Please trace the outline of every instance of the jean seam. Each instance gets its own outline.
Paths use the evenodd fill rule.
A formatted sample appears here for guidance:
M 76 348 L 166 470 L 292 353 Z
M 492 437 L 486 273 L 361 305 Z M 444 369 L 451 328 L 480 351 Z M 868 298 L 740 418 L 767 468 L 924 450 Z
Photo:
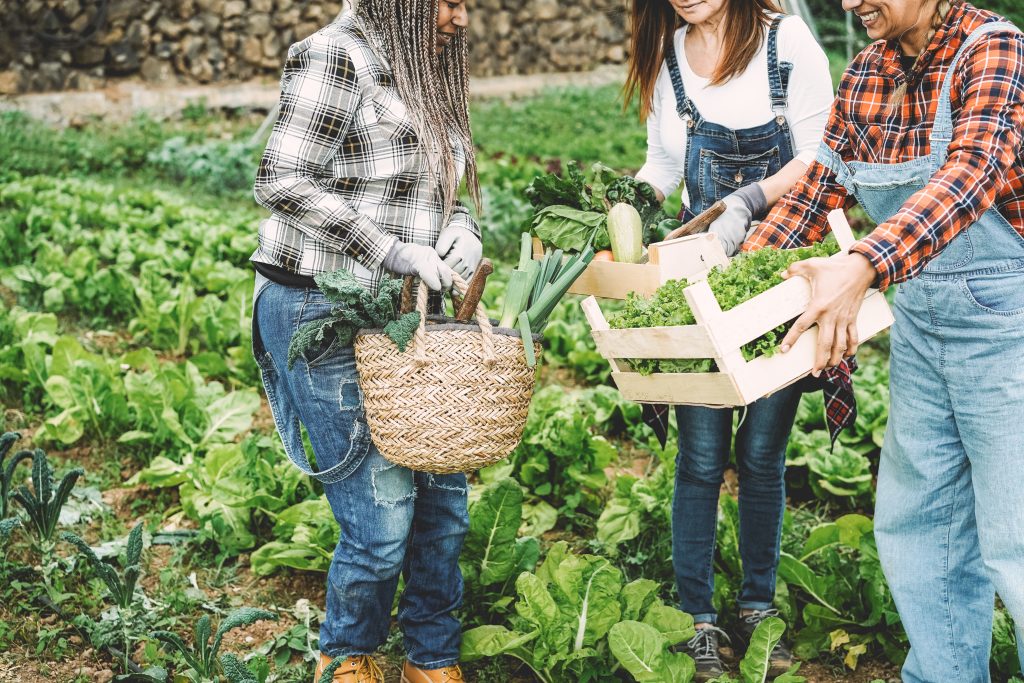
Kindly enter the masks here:
M 946 608 L 945 616 L 951 655 L 957 680 L 962 680 L 961 672 L 957 657 L 957 653 L 955 641 L 955 634 L 953 628 L 953 617 L 950 603 L 949 586 L 949 574 L 951 539 L 953 520 L 956 508 L 957 492 L 955 484 L 952 488 L 952 493 L 947 522 L 947 528 L 944 549 L 945 553 L 943 571 L 943 597 Z

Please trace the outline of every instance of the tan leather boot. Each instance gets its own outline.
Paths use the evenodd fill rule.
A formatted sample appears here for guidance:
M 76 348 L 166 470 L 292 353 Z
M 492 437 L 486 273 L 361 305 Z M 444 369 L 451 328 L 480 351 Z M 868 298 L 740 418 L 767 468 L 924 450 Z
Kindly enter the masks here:
M 349 656 L 335 671 L 331 679 L 331 683 L 384 683 L 384 675 L 371 656 Z M 321 654 L 314 676 L 313 683 L 319 683 L 324 670 L 333 662 L 333 658 Z
M 406 661 L 402 672 L 401 683 L 447 683 L 455 681 L 463 681 L 463 675 L 458 665 L 428 670 L 421 669 Z

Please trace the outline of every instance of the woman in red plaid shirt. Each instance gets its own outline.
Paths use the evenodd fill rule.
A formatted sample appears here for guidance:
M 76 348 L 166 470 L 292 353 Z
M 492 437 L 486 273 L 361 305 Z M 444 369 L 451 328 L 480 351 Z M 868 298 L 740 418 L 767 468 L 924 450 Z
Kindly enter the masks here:
M 844 8 L 855 13 L 875 41 L 856 57 L 843 77 L 818 156 L 803 178 L 749 237 L 743 249 L 795 246 L 823 238 L 828 211 L 858 202 L 878 226 L 845 255 L 795 264 L 786 275 L 809 278 L 813 293 L 811 304 L 783 342 L 783 352 L 811 325 L 819 326 L 816 374 L 857 351 L 856 316 L 867 288 L 899 284 L 891 340 L 890 417 L 880 464 L 875 529 L 883 567 L 912 646 L 902 672 L 904 682 L 988 681 L 994 592 L 1018 623 L 1018 643 L 1024 646 L 1024 469 L 1024 216 L 1024 33 L 994 13 L 946 0 L 843 0 Z

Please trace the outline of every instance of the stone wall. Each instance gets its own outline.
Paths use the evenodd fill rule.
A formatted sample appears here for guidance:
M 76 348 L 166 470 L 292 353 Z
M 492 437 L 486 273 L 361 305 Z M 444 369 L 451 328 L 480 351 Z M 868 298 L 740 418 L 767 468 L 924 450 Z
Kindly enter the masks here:
M 68 90 L 91 90 L 104 87 L 119 79 L 132 78 L 163 85 L 241 81 L 261 77 L 277 79 L 288 46 L 329 22 L 342 8 L 342 0 L 0 0 L 0 53 L 0 94 Z M 589 70 L 600 64 L 624 62 L 627 53 L 626 12 L 629 0 L 470 0 L 474 76 Z

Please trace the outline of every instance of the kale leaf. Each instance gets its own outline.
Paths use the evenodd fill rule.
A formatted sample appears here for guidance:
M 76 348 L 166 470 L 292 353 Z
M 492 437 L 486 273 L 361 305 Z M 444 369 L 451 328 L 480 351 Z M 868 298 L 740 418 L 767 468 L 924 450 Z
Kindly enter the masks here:
M 300 357 L 305 358 L 310 351 L 316 349 L 326 349 L 325 353 L 331 353 L 351 344 L 357 332 L 364 328 L 383 328 L 384 333 L 404 352 L 420 321 L 420 313 L 412 312 L 401 315 L 399 303 L 403 280 L 384 277 L 379 283 L 376 296 L 354 278 L 352 272 L 341 269 L 315 276 L 315 281 L 328 300 L 336 305 L 331 309 L 329 317 L 305 323 L 296 330 L 289 344 L 287 362 L 289 370 Z

